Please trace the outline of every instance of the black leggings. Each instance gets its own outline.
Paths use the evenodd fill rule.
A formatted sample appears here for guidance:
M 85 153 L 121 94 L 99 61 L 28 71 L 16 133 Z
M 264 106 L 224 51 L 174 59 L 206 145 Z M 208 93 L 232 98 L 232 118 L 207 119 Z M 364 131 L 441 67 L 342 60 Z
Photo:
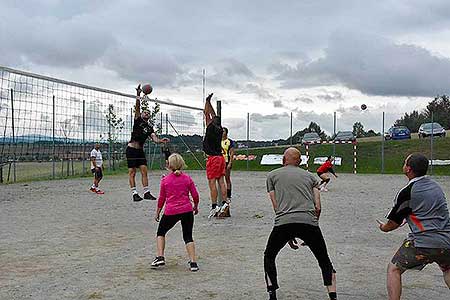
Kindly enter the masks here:
M 175 226 L 177 222 L 181 220 L 181 223 L 183 235 L 183 239 L 185 244 L 193 242 L 192 232 L 193 230 L 194 216 L 192 211 L 190 212 L 173 215 L 163 215 L 160 221 L 157 232 L 157 236 L 165 236 L 167 232 Z
M 275 290 L 279 288 L 277 281 L 277 273 L 275 261 L 276 257 L 279 252 L 291 239 L 298 238 L 304 241 L 313 253 L 317 260 L 322 271 L 323 282 L 326 287 L 332 285 L 332 274 L 335 273 L 333 266 L 328 256 L 326 245 L 323 236 L 319 227 L 307 224 L 297 223 L 292 223 L 274 227 L 269 237 L 264 255 L 264 262 L 265 278 L 268 291 Z

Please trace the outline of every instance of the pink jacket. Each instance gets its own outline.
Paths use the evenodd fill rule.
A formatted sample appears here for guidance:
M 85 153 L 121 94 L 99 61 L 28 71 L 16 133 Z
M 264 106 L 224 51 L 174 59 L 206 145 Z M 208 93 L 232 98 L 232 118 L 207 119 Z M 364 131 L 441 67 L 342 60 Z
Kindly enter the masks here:
M 158 202 L 158 207 L 162 208 L 165 203 L 164 215 L 174 215 L 193 211 L 193 207 L 189 196 L 189 192 L 193 199 L 194 205 L 197 206 L 199 201 L 199 195 L 192 179 L 189 175 L 182 173 L 178 176 L 172 173 L 162 178 L 160 185 L 160 192 Z

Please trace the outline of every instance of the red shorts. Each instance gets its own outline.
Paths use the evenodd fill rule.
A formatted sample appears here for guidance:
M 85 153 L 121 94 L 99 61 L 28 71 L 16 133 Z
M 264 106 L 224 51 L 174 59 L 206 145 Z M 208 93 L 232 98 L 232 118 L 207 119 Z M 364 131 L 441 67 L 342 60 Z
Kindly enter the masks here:
M 207 178 L 210 179 L 217 179 L 223 176 L 225 176 L 225 161 L 224 157 L 221 155 L 219 156 L 208 156 L 206 164 L 206 168 Z

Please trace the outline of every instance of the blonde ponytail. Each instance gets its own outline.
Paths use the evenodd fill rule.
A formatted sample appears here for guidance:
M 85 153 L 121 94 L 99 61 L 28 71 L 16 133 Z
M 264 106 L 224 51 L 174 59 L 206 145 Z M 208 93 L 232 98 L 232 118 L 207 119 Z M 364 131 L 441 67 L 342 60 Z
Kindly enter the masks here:
M 182 171 L 186 166 L 183 158 L 180 154 L 176 153 L 174 153 L 170 155 L 168 159 L 168 168 L 177 176 L 181 175 Z

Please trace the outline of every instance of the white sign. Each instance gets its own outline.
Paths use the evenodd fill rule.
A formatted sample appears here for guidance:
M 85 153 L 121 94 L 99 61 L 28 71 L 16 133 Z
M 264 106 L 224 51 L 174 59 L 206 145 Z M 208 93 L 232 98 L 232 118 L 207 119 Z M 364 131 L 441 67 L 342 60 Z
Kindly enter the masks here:
M 319 165 L 320 165 L 324 164 L 327 159 L 327 157 L 318 157 L 314 158 L 314 164 Z M 342 164 L 342 158 L 340 157 L 335 157 L 333 164 L 339 166 Z
M 450 165 L 450 160 L 429 160 L 429 165 L 431 165 L 431 163 L 436 166 L 437 165 L 443 166 L 446 165 Z
M 282 165 L 282 161 L 283 155 L 281 154 L 267 154 L 263 156 L 260 164 L 263 165 Z M 300 165 L 306 165 L 308 161 L 308 157 L 305 155 L 301 155 L 301 161 Z

